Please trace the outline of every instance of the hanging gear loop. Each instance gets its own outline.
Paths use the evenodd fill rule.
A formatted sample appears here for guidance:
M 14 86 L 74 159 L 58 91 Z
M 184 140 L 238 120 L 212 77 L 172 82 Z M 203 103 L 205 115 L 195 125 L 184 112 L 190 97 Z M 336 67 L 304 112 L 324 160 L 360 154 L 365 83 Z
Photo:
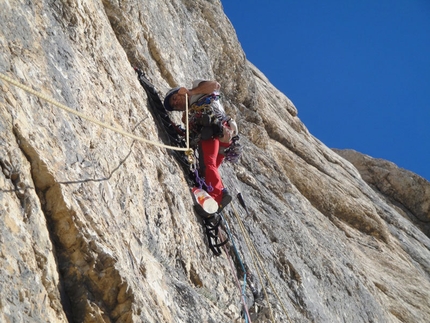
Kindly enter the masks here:
M 41 93 L 36 91 L 25 85 L 20 83 L 5 75 L 0 72 L 0 79 L 1 79 L 15 86 L 20 88 L 25 91 L 38 97 L 56 106 L 61 109 L 78 116 L 86 120 L 125 136 L 130 138 L 150 144 L 156 146 L 168 149 L 179 151 L 184 151 L 188 153 L 193 151 L 189 147 L 188 134 L 187 136 L 187 147 L 182 148 L 178 147 L 165 145 L 157 142 L 151 141 L 127 132 L 125 130 L 111 126 L 108 124 L 99 121 L 91 117 L 70 108 Z M 188 133 L 188 128 L 187 130 L 187 135 Z M 188 127 L 188 123 L 186 126 Z

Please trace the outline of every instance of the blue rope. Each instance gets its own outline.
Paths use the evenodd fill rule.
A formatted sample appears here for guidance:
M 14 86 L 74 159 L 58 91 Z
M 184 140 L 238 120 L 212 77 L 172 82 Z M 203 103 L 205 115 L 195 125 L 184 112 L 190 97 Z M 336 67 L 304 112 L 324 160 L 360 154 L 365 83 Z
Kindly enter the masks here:
M 248 306 L 246 304 L 246 296 L 245 292 L 246 288 L 246 272 L 245 267 L 242 261 L 238 251 L 234 242 L 233 236 L 232 235 L 228 224 L 226 220 L 222 214 L 222 212 L 218 213 L 221 217 L 226 226 L 227 232 L 228 235 L 231 242 L 236 256 L 244 273 L 244 279 L 242 291 L 242 295 L 244 300 L 244 306 Z M 246 315 L 245 316 L 245 322 L 248 323 L 248 313 L 249 312 L 245 311 Z

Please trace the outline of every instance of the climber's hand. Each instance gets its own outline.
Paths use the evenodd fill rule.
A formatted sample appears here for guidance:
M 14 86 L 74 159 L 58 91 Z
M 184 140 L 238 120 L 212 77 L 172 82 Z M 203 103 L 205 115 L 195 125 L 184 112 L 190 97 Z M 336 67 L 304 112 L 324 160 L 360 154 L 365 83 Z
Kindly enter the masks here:
M 226 143 L 230 143 L 232 138 L 234 135 L 234 131 L 227 125 L 223 125 L 223 136 L 219 138 L 220 141 Z

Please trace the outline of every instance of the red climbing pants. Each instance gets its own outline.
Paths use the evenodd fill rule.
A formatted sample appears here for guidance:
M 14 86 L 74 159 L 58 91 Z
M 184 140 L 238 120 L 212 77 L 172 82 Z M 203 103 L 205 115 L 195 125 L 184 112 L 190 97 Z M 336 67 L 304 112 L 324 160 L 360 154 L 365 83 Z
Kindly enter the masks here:
M 223 185 L 218 169 L 224 159 L 224 155 L 219 154 L 219 150 L 220 146 L 228 147 L 229 143 L 220 142 L 218 138 L 213 138 L 209 139 L 200 141 L 200 146 L 203 157 L 203 160 L 205 171 L 204 170 L 205 181 L 208 186 L 212 186 L 213 190 L 207 193 L 212 196 L 219 205 L 222 199 L 222 193 Z

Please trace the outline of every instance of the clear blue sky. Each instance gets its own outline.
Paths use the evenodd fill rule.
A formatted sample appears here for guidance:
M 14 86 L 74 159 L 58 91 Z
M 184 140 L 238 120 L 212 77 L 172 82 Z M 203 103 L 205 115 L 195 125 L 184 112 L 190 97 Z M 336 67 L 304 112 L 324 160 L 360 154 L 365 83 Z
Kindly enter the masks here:
M 430 180 L 430 0 L 269 0 L 265 1 L 247 0 L 222 0 L 225 12 L 232 23 L 248 59 L 261 70 L 276 87 L 293 101 L 298 110 L 300 118 L 312 134 L 330 148 L 353 149 L 376 158 L 383 158 Z

